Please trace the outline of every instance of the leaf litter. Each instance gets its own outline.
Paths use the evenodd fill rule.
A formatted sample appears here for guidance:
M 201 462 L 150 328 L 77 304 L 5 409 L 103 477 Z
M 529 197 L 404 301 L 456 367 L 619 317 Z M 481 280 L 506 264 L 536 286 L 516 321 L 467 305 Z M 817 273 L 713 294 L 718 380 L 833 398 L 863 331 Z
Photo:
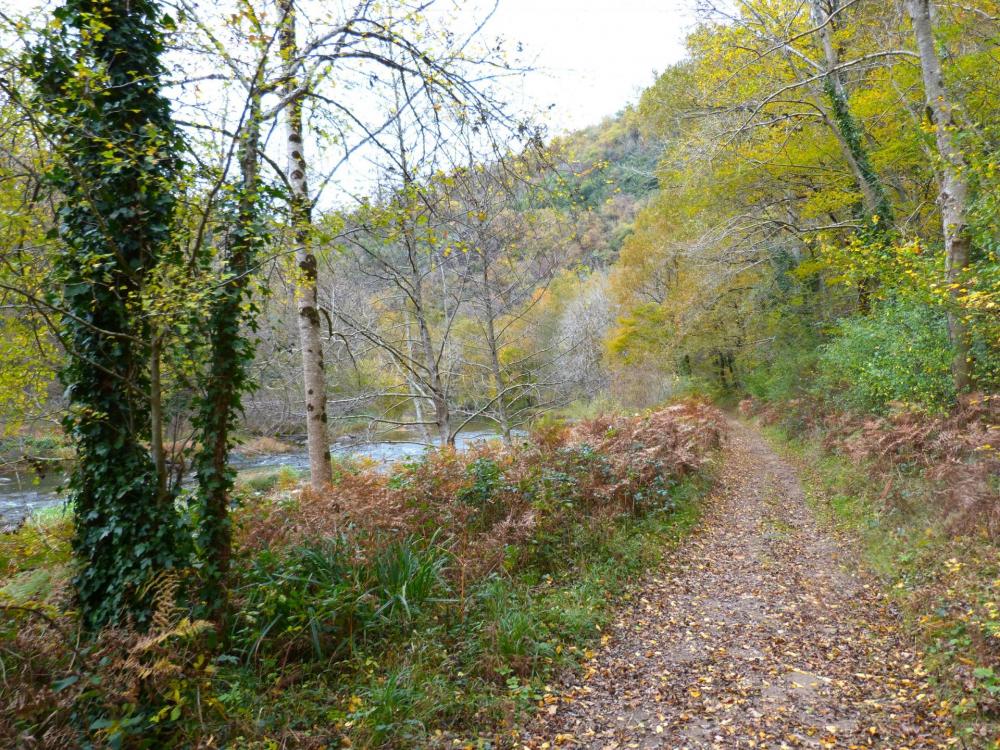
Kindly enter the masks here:
M 807 506 L 795 473 L 751 428 L 733 423 L 718 490 L 709 499 L 701 529 L 681 547 L 671 565 L 638 586 L 584 670 L 553 691 L 518 741 L 521 747 L 536 750 L 558 747 L 610 750 L 625 748 L 890 748 L 894 750 L 955 747 L 948 706 L 937 699 L 929 686 L 922 656 L 875 579 L 859 568 L 849 542 L 821 527 Z

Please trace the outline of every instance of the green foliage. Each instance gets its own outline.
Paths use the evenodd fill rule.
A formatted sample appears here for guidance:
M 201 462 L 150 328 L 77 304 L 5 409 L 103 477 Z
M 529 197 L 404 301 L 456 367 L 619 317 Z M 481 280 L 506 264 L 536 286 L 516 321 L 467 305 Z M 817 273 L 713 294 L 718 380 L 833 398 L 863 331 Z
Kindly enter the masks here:
M 824 78 L 824 92 L 831 103 L 832 115 L 840 135 L 854 159 L 865 187 L 871 195 L 874 204 L 869 211 L 859 211 L 868 225 L 863 230 L 880 232 L 880 228 L 893 225 L 892 206 L 887 196 L 881 179 L 871 162 L 867 148 L 864 143 L 864 135 L 852 110 L 846 95 L 838 91 L 830 75 Z
M 68 570 L 71 562 L 70 542 L 73 536 L 73 530 L 70 512 L 60 506 L 37 512 L 28 517 L 15 532 L 0 535 L 0 576 L 13 582 L 18 576 L 38 570 L 44 570 L 50 578 L 55 578 L 59 572 Z M 30 596 L 36 600 L 44 597 Z
M 198 486 L 198 543 L 203 551 L 202 574 L 205 581 L 205 600 L 210 612 L 218 616 L 224 613 L 227 602 L 226 581 L 230 561 L 232 533 L 229 511 L 236 474 L 228 462 L 229 453 L 237 443 L 235 432 L 242 414 L 242 396 L 255 387 L 251 372 L 256 343 L 250 336 L 257 331 L 258 308 L 253 296 L 252 275 L 257 263 L 258 252 L 267 238 L 261 216 L 266 208 L 257 177 L 259 123 L 255 109 L 250 115 L 241 144 L 242 179 L 234 189 L 231 205 L 221 213 L 225 225 L 220 240 L 223 247 L 222 278 L 212 289 L 206 301 L 208 312 L 200 322 L 208 361 L 199 379 L 200 391 L 194 402 L 195 415 L 192 420 L 199 446 L 193 460 Z M 205 254 L 202 264 L 209 265 L 212 259 Z
M 357 636 L 374 617 L 375 605 L 369 593 L 370 571 L 352 564 L 350 543 L 344 538 L 337 538 L 289 549 L 283 554 L 266 551 L 255 557 L 236 591 L 241 598 L 241 605 L 233 626 L 232 641 L 234 648 L 250 657 L 266 656 L 284 649 L 285 653 L 312 654 L 315 658 L 352 651 Z
M 754 367 L 749 368 L 743 379 L 743 383 L 748 393 L 769 403 L 797 397 L 812 384 L 811 377 L 814 375 L 818 353 L 814 347 L 797 341 L 798 345 L 777 347 L 770 361 L 757 363 Z
M 577 208 L 596 210 L 620 193 L 642 200 L 656 190 L 658 183 L 655 171 L 660 149 L 656 142 L 645 138 L 638 128 L 631 112 L 626 112 L 601 124 L 573 134 L 555 144 L 556 151 L 566 158 L 566 174 L 555 173 L 542 176 L 549 184 L 547 203 L 564 209 Z
M 277 489 L 288 489 L 295 485 L 301 478 L 301 472 L 289 467 L 282 467 L 277 469 L 252 472 L 248 472 L 239 476 L 235 484 L 236 490 L 262 495 Z
M 474 460 L 467 468 L 466 472 L 470 478 L 470 484 L 459 492 L 459 501 L 481 508 L 490 501 L 502 484 L 503 479 L 501 468 L 494 459 L 487 457 L 482 457 Z
M 351 714 L 352 721 L 361 721 L 370 728 L 370 740 L 373 745 L 378 746 L 393 740 L 397 742 L 415 739 L 422 735 L 425 728 L 422 722 L 413 717 L 421 712 L 417 710 L 423 696 L 423 692 L 411 669 L 405 667 L 391 671 L 381 680 L 362 691 L 362 707 Z
M 26 423 L 47 409 L 61 354 L 57 339 L 49 324 L 50 312 L 40 305 L 50 287 L 55 255 L 46 234 L 52 229 L 53 190 L 42 177 L 49 165 L 50 153 L 40 141 L 32 116 L 25 112 L 18 97 L 10 95 L 9 91 L 29 92 L 30 84 L 10 63 L 10 52 L 3 50 L 0 55 L 4 60 L 3 93 L 0 97 L 0 203 L 0 286 L 0 436 L 17 434 Z M 5 15 L 0 24 L 6 26 L 9 17 Z
M 77 449 L 77 461 L 69 485 L 76 515 L 74 549 L 80 568 L 74 583 L 86 623 L 93 628 L 131 614 L 141 625 L 151 618 L 150 582 L 159 571 L 186 564 L 173 500 L 160 490 L 156 469 L 144 444 L 151 437 L 148 401 L 151 323 L 142 310 L 142 295 L 158 263 L 176 254 L 170 243 L 175 207 L 174 184 L 179 167 L 179 138 L 171 119 L 169 101 L 160 93 L 162 40 L 158 5 L 148 0 L 115 0 L 105 3 L 69 0 L 54 13 L 56 21 L 24 65 L 37 87 L 36 105 L 46 114 L 45 126 L 59 156 L 49 176 L 63 198 L 58 210 L 59 236 L 63 245 L 58 270 L 61 285 L 62 331 L 70 359 L 61 375 L 71 405 L 64 424 Z
M 19 317 L 2 315 L 0 321 L 0 394 L 0 435 L 13 432 L 31 412 L 32 404 L 45 403 L 48 389 L 55 377 L 48 356 L 52 356 L 53 342 L 46 338 L 37 337 L 36 332 L 43 327 L 43 322 L 35 316 L 26 315 Z M 35 352 L 35 342 L 41 342 L 41 352 Z M 45 356 L 40 362 L 40 355 Z
M 448 554 L 436 544 L 436 535 L 423 544 L 413 537 L 393 542 L 379 551 L 373 561 L 374 593 L 380 603 L 374 615 L 389 625 L 405 627 L 425 613 L 426 609 L 448 591 L 444 574 L 448 561 Z
M 956 395 L 950 370 L 951 352 L 945 317 L 937 310 L 914 304 L 890 303 L 882 306 L 871 316 L 858 316 L 844 320 L 838 325 L 832 340 L 821 348 L 816 386 L 819 391 L 830 394 L 846 405 L 858 409 L 885 412 L 895 401 L 935 410 L 945 409 L 954 403 Z

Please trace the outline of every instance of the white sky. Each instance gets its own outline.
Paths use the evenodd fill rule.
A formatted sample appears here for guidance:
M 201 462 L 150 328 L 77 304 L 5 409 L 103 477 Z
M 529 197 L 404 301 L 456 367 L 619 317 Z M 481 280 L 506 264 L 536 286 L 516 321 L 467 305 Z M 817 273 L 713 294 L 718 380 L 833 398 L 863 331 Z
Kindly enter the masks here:
M 515 57 L 534 70 L 511 82 L 512 89 L 502 95 L 510 97 L 508 112 L 547 111 L 542 119 L 552 135 L 584 128 L 612 116 L 637 99 L 642 90 L 654 82 L 656 74 L 685 56 L 684 39 L 693 26 L 696 0 L 437 0 L 432 10 L 450 18 L 460 37 L 481 21 L 485 13 L 497 1 L 498 7 L 477 38 L 480 45 L 502 37 L 510 51 L 519 43 L 524 49 Z M 371 169 L 362 158 L 356 158 L 339 173 L 339 184 L 363 184 Z M 62 0 L 0 0 L 0 6 L 9 11 L 50 10 Z M 200 0 L 199 4 L 211 8 L 217 0 Z M 346 0 L 305 0 L 321 4 Z M 170 0 L 161 0 L 167 7 Z
M 526 77 L 524 85 L 525 105 L 535 104 L 543 108 L 553 103 L 550 124 L 554 132 L 573 130 L 597 123 L 636 100 L 640 91 L 655 80 L 654 73 L 683 58 L 683 37 L 692 26 L 695 0 L 500 0 L 498 9 L 483 31 L 489 36 L 501 36 L 524 45 L 524 58 L 538 69 Z
M 550 105 L 549 125 L 554 133 L 570 131 L 598 123 L 637 99 L 638 94 L 655 80 L 655 74 L 684 56 L 683 39 L 693 24 L 695 0 L 498 0 L 498 8 L 483 30 L 485 38 L 503 37 L 512 45 L 519 42 L 524 45 L 523 60 L 536 69 L 525 77 L 521 101 L 510 102 L 517 107 L 546 109 Z M 438 0 L 437 8 L 448 8 L 468 18 L 479 17 L 494 0 Z M 58 0 L 0 0 L 0 6 L 14 12 L 54 7 Z

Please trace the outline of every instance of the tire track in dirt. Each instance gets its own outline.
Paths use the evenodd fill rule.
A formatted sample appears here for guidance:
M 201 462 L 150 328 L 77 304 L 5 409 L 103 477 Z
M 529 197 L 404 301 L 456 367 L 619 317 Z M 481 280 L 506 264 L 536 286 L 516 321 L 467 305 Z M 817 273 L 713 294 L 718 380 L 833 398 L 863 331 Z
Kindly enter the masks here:
M 807 505 L 794 470 L 772 452 L 758 432 L 733 422 L 719 487 L 709 502 L 700 530 L 679 548 L 674 563 L 639 587 L 585 670 L 544 702 L 539 716 L 521 736 L 522 747 L 643 748 L 939 748 L 953 745 L 948 718 L 929 689 L 920 658 L 876 582 L 856 566 L 848 543 L 820 527 Z

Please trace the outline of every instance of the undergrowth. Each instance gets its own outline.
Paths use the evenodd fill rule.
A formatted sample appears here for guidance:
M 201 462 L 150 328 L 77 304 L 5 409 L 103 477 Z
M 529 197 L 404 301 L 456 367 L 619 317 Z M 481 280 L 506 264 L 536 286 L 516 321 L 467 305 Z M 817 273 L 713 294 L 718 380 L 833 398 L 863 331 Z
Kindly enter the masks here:
M 299 485 L 287 471 L 241 482 L 244 505 L 236 515 L 236 553 L 231 581 L 232 612 L 221 630 L 198 620 L 183 606 L 184 590 L 198 583 L 197 569 L 154 582 L 157 604 L 153 625 L 144 634 L 125 628 L 88 635 L 80 631 L 66 582 L 32 589 L 15 587 L 54 563 L 69 568 L 66 520 L 0 538 L 5 589 L 0 594 L 0 657 L 2 664 L 0 742 L 41 747 L 333 747 L 496 746 L 510 737 L 521 713 L 546 700 L 548 679 L 587 660 L 611 613 L 611 603 L 630 581 L 656 564 L 697 517 L 697 500 L 710 481 L 710 457 L 720 442 L 723 423 L 715 408 L 689 401 L 639 417 L 604 417 L 572 425 L 545 421 L 519 446 L 481 445 L 467 452 L 433 451 L 386 474 L 360 462 L 338 462 L 335 485 L 321 494 Z
M 352 549 L 345 540 L 294 546 L 277 559 L 264 552 L 243 580 L 249 594 L 233 636 L 234 662 L 218 674 L 219 698 L 242 743 L 267 737 L 304 746 L 407 747 L 499 742 L 513 728 L 517 716 L 547 697 L 546 681 L 559 669 L 573 668 L 593 654 L 588 650 L 610 619 L 612 602 L 630 580 L 658 564 L 673 541 L 694 523 L 705 480 L 690 479 L 673 486 L 658 508 L 639 518 L 621 517 L 602 529 L 578 520 L 561 535 L 558 566 L 549 557 L 513 571 L 496 571 L 469 585 L 463 594 L 448 574 L 454 562 L 442 540 L 410 537 L 384 547 L 368 562 L 351 561 Z

